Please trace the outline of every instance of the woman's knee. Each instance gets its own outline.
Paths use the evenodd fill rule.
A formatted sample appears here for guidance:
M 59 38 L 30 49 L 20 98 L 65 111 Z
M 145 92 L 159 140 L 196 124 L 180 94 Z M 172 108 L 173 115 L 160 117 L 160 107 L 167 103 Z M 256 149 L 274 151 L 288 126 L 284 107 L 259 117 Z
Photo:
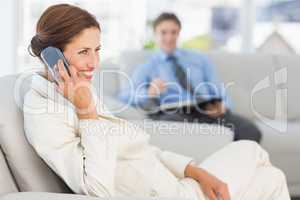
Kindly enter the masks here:
M 233 142 L 230 144 L 233 145 L 240 149 L 246 149 L 248 151 L 260 151 L 262 149 L 260 145 L 256 142 L 251 140 L 241 140 Z
M 280 169 L 275 167 L 270 167 L 270 171 L 271 175 L 273 178 L 271 180 L 277 181 L 279 183 L 286 183 L 286 176 L 284 172 Z
M 256 175 L 256 179 L 253 180 L 256 180 L 255 184 L 259 184 L 266 185 L 271 188 L 277 190 L 278 188 L 283 186 L 286 185 L 286 177 L 284 173 L 279 169 L 275 167 L 271 166 L 266 166 L 268 167 L 261 167 L 257 168 Z
M 252 161 L 257 163 L 256 164 L 257 167 L 262 166 L 270 166 L 271 164 L 269 159 L 269 155 L 267 151 L 262 148 L 257 142 L 250 140 L 239 140 L 241 141 L 236 141 L 232 143 L 231 144 L 235 150 L 246 156 L 254 160 Z

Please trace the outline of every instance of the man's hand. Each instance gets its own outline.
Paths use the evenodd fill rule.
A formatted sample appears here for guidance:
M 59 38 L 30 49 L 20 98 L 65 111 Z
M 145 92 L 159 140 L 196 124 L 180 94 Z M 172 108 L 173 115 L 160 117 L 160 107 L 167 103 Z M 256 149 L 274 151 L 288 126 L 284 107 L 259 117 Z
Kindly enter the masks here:
M 223 102 L 221 101 L 214 101 L 216 102 L 208 103 L 204 108 L 204 109 L 207 115 L 209 115 L 211 117 L 215 118 L 223 116 L 226 112 L 226 108 Z
M 192 178 L 198 182 L 203 192 L 209 199 L 210 200 L 219 200 L 220 197 L 221 199 L 222 200 L 230 200 L 230 197 L 228 188 L 227 184 L 223 182 L 214 176 L 203 169 L 190 165 L 188 165 L 185 170 L 185 176 L 188 177 Z
M 165 81 L 162 80 L 158 78 L 157 78 L 153 80 L 152 81 L 148 89 L 148 95 L 152 97 L 158 96 L 159 95 L 165 92 L 166 90 L 166 85 Z

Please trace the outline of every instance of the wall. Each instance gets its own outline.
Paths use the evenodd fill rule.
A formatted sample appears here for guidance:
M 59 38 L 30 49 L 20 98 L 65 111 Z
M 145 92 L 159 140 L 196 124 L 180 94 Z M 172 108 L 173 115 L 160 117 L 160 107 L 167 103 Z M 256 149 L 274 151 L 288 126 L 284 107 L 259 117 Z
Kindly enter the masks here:
M 16 61 L 16 55 L 17 33 L 17 12 L 16 14 L 17 8 L 17 0 L 11 0 L 7 1 L 3 1 L 1 2 L 0 13 L 0 22 L 1 26 L 0 37 L 0 42 L 1 46 L 0 51 L 1 64 L 0 69 L 0 76 L 1 76 L 14 73 L 16 66 L 15 67 Z

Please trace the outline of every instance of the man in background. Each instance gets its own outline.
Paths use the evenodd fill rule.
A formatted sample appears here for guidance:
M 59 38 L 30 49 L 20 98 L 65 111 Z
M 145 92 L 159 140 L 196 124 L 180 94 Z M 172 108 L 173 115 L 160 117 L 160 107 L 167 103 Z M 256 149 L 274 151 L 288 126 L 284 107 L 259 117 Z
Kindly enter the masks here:
M 153 27 L 155 35 L 156 43 L 159 49 L 146 63 L 137 67 L 133 73 L 131 79 L 133 88 L 128 85 L 120 92 L 119 96 L 122 101 L 137 107 L 141 107 L 149 111 L 154 110 L 156 112 L 150 112 L 149 116 L 155 120 L 181 121 L 202 123 L 217 124 L 230 128 L 234 133 L 234 140 L 248 139 L 253 140 L 259 143 L 261 139 L 261 132 L 252 122 L 247 119 L 232 112 L 229 104 L 224 85 L 218 81 L 214 68 L 207 56 L 198 52 L 189 51 L 177 48 L 177 43 L 181 28 L 181 22 L 175 14 L 171 13 L 162 13 L 154 22 Z M 168 110 L 158 112 L 155 109 L 162 105 L 176 103 L 180 104 L 180 102 L 198 102 L 194 107 L 178 107 L 178 109 Z

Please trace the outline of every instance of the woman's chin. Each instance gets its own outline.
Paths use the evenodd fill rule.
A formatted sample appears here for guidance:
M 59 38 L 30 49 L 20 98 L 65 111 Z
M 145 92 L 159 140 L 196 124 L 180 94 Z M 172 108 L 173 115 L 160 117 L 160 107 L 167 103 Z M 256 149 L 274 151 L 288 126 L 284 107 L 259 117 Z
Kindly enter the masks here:
M 81 81 L 88 82 L 92 82 L 93 78 L 93 76 L 81 76 L 80 79 Z
M 93 77 L 94 76 L 86 76 L 83 78 L 87 81 L 92 81 Z

